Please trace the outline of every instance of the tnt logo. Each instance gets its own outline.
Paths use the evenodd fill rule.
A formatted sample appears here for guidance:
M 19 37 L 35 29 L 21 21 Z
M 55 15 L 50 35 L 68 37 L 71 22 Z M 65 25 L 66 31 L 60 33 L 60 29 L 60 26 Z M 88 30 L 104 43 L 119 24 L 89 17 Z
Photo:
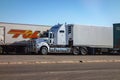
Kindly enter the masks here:
M 14 38 L 18 38 L 21 34 L 23 38 L 38 38 L 39 36 L 40 31 L 37 31 L 33 32 L 30 30 L 22 30 L 12 29 L 7 33 L 10 34 L 15 34 L 11 37 Z

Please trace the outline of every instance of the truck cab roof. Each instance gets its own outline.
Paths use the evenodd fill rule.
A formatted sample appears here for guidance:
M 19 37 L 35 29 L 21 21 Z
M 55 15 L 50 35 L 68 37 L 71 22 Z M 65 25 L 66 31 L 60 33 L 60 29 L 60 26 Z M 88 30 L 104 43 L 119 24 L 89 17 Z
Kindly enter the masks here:
M 50 32 L 57 32 L 62 25 L 63 24 L 59 24 L 54 26 L 50 29 Z

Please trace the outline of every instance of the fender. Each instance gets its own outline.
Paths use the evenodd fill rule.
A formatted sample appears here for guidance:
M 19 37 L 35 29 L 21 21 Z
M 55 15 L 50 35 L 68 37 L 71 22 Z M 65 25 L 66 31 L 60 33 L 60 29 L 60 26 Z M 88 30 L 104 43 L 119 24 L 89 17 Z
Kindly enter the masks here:
M 40 47 L 46 46 L 48 49 L 48 53 L 50 48 L 48 44 L 49 43 L 44 42 L 40 42 L 42 43 L 37 44 L 37 52 L 42 48 Z

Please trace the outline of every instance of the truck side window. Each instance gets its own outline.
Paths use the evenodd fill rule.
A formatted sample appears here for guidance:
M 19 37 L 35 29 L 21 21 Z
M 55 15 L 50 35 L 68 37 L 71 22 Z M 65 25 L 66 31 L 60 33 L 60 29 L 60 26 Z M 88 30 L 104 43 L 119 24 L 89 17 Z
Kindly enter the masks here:
M 50 38 L 54 38 L 54 34 L 52 33 L 50 33 Z
M 50 38 L 52 38 L 52 33 L 50 33 Z

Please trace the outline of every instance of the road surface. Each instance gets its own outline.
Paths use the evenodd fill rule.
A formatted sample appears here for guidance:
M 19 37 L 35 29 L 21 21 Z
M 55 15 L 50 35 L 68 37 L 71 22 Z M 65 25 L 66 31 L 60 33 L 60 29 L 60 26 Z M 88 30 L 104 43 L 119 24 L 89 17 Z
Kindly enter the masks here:
M 84 56 L 78 55 L 80 56 L 66 55 L 0 55 L 0 64 L 34 64 L 49 63 L 80 63 L 78 62 L 82 63 L 81 62 L 85 63 L 86 62 L 120 62 L 120 56 L 118 55 L 110 55 L 112 56 L 108 55 L 110 56 L 106 55 L 102 55 L 90 56 L 86 55 L 88 56 Z
M 77 63 L 79 64 L 74 63 L 72 64 L 28 64 L 30 65 L 26 64 L 20 65 L 16 64 L 12 64 L 0 65 L 0 80 L 120 80 L 120 63 Z

